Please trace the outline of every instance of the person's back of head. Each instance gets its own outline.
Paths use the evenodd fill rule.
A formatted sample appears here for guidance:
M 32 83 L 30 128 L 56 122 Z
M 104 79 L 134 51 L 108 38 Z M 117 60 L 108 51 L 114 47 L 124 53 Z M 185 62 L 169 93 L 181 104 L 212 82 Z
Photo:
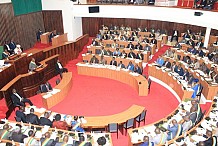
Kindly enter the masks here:
M 30 114 L 31 112 L 33 114 L 34 112 L 34 108 L 31 108 L 30 110 Z
M 34 131 L 33 130 L 29 130 L 28 135 L 30 137 L 34 137 Z
M 55 119 L 55 121 L 60 121 L 61 119 L 61 115 L 60 114 L 56 114 Z

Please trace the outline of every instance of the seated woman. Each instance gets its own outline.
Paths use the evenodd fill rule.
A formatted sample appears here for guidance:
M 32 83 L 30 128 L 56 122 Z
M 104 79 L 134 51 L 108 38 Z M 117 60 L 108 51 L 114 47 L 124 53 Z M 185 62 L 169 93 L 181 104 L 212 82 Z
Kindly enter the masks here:
M 85 130 L 80 126 L 82 126 L 82 122 L 80 118 L 79 120 L 81 121 L 78 121 L 78 116 L 74 116 L 74 122 L 73 120 L 71 124 L 72 126 L 72 130 L 74 130 L 78 132 L 85 132 Z

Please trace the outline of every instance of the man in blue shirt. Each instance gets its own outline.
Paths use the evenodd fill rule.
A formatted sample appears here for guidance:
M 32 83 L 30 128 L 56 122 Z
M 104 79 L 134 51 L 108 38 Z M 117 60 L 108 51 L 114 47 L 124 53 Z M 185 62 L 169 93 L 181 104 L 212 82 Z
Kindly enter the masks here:
M 127 67 L 128 70 L 133 71 L 134 71 L 134 66 L 131 61 L 130 61 Z
M 168 130 L 167 134 L 168 134 L 167 140 L 170 140 L 175 138 L 181 135 L 182 133 L 182 126 L 179 124 L 177 122 L 174 118 L 172 121 L 172 126 L 168 125 L 167 131 Z
M 143 140 L 145 141 L 141 144 L 139 145 L 142 146 L 154 146 L 154 143 L 153 142 L 149 142 L 149 137 L 148 136 L 144 136 Z
M 158 65 L 159 66 L 161 67 L 162 65 L 163 67 L 164 61 L 163 59 L 160 55 L 156 62 Z
M 72 130 L 74 130 L 78 132 L 85 132 L 85 131 L 81 126 L 82 123 L 78 121 L 78 116 L 74 116 L 74 122 L 73 120 L 71 124 L 72 126 Z

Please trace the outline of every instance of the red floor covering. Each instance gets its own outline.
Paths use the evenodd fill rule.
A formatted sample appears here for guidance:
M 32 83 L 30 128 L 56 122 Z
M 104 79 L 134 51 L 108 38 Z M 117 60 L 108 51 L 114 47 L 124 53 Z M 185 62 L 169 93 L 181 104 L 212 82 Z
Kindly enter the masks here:
M 178 105 L 178 101 L 176 99 L 168 90 L 156 83 L 152 82 L 151 86 L 151 90 L 150 94 L 146 97 L 139 97 L 134 89 L 127 85 L 113 80 L 102 78 L 93 77 L 78 75 L 77 72 L 76 63 L 82 61 L 81 54 L 87 51 L 85 47 L 83 51 L 78 58 L 74 60 L 69 62 L 66 67 L 73 73 L 73 86 L 67 97 L 61 102 L 55 106 L 49 109 L 56 112 L 69 114 L 74 115 L 94 116 L 105 115 L 109 115 L 121 112 L 127 109 L 133 104 L 144 106 L 147 110 L 146 125 L 154 122 L 166 116 L 172 112 Z M 116 134 L 112 134 L 112 138 L 114 146 L 128 146 L 128 137 L 119 133 L 119 139 L 116 138 Z M 41 95 L 35 95 L 37 96 L 31 97 L 32 103 L 38 107 L 42 107 Z M 50 80 L 53 87 L 55 86 L 55 80 L 59 77 L 57 76 Z M 14 120 L 14 114 L 13 112 L 9 119 Z M 205 109 L 209 109 L 209 103 L 204 106 Z

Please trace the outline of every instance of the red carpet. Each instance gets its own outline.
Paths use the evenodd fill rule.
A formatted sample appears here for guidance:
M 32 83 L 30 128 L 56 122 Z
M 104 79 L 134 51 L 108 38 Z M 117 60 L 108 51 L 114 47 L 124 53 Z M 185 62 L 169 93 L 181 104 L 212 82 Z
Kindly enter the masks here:
M 178 103 L 176 99 L 168 90 L 156 83 L 152 82 L 151 87 L 151 91 L 148 97 L 139 97 L 134 89 L 127 85 L 113 80 L 102 78 L 93 77 L 78 75 L 77 72 L 76 63 L 82 61 L 82 57 L 81 54 L 87 51 L 86 46 L 83 51 L 78 58 L 74 60 L 69 62 L 66 67 L 73 73 L 73 86 L 67 97 L 65 97 L 65 100 L 60 103 L 49 110 L 61 113 L 64 113 L 74 115 L 94 116 L 105 115 L 109 115 L 121 112 L 127 109 L 133 104 L 137 104 L 143 106 L 147 109 L 146 125 L 154 122 L 166 116 L 172 112 L 177 107 Z M 112 134 L 112 137 L 114 146 L 128 146 L 128 140 L 127 136 L 121 135 L 119 132 L 119 139 L 116 138 L 116 134 Z M 38 107 L 42 107 L 42 103 L 40 95 L 36 95 L 38 96 L 31 97 L 32 102 Z M 49 81 L 54 88 L 55 85 L 55 81 L 57 77 L 55 77 Z M 14 120 L 14 114 L 13 112 L 9 119 Z M 161 49 L 159 53 L 160 55 L 163 49 Z M 209 105 L 205 107 L 209 110 Z

